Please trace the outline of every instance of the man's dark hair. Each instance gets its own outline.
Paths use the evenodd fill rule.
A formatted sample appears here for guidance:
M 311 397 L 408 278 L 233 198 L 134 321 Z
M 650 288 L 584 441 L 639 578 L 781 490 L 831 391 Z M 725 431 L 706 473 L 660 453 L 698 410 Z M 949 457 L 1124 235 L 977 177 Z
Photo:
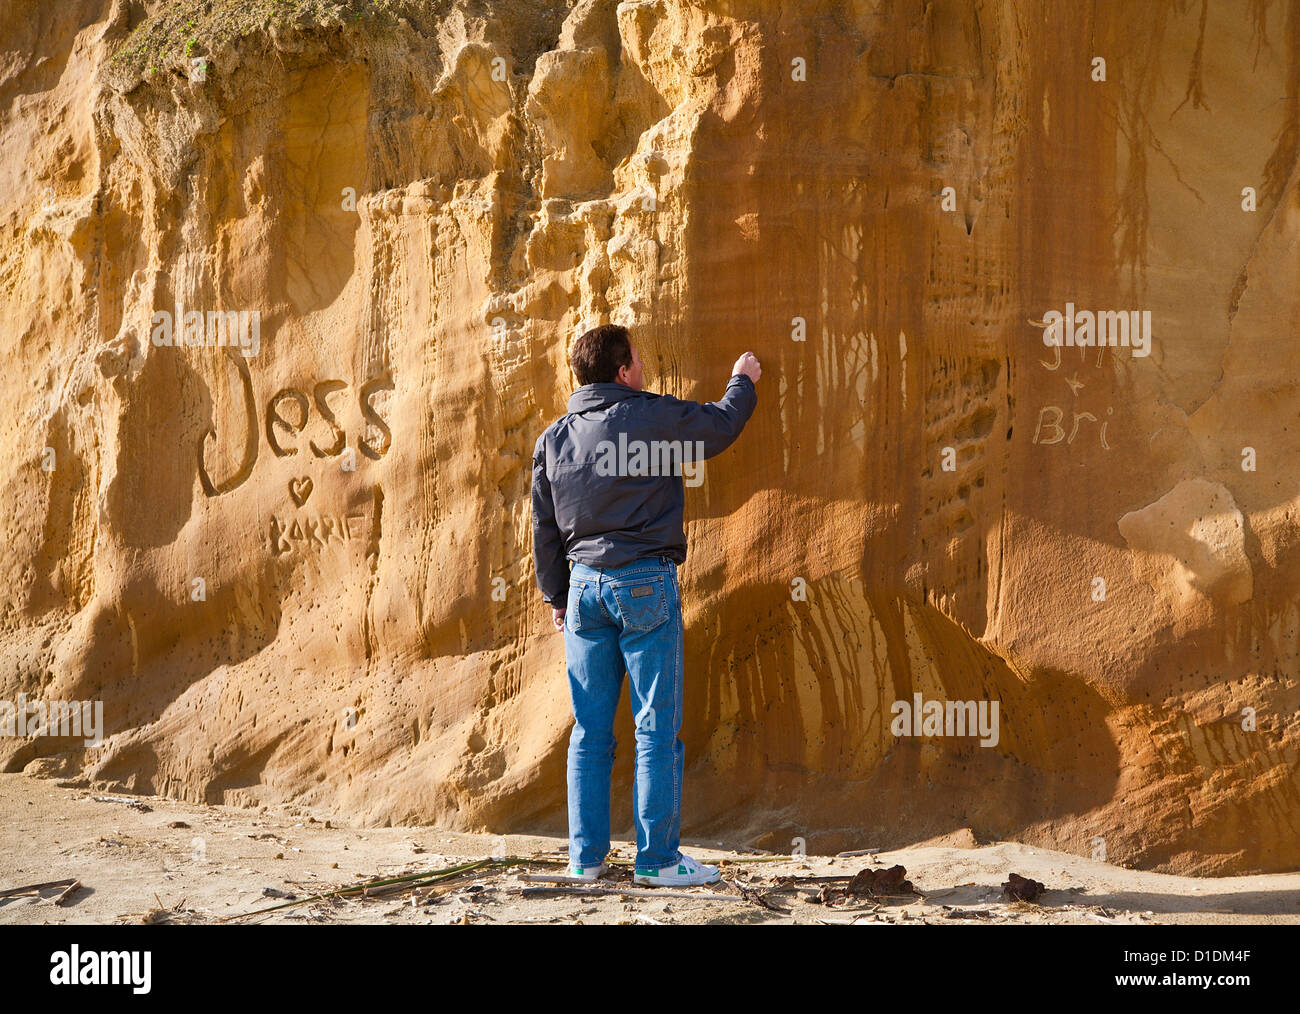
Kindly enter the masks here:
M 569 355 L 569 361 L 580 385 L 616 382 L 620 367 L 633 365 L 627 327 L 615 324 L 605 324 L 590 330 L 577 339 Z

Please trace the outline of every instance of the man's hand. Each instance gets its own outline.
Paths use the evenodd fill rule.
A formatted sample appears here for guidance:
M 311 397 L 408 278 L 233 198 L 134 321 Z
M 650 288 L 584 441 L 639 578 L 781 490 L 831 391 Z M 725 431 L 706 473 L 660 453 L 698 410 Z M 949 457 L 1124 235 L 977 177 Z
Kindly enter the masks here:
M 566 608 L 553 608 L 553 622 L 556 630 L 562 632 L 564 628 L 564 621 L 567 610 Z
M 750 352 L 746 352 L 734 364 L 731 375 L 743 374 L 749 377 L 753 382 L 757 382 L 761 375 L 761 367 L 756 357 Z

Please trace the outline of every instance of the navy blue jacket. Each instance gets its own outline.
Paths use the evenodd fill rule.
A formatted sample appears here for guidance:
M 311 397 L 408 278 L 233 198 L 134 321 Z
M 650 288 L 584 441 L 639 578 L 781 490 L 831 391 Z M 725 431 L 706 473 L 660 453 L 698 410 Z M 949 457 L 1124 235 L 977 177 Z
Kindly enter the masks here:
M 594 383 L 577 388 L 568 402 L 568 413 L 549 426 L 536 441 L 532 466 L 533 552 L 537 583 L 546 601 L 558 609 L 566 606 L 569 583 L 568 560 L 605 568 L 618 567 L 645 557 L 666 556 L 679 564 L 685 561 L 686 543 L 683 527 L 684 484 L 703 479 L 698 460 L 718 455 L 735 441 L 755 408 L 757 397 L 753 381 L 741 373 L 731 377 L 719 402 L 703 404 L 634 389 L 618 383 Z

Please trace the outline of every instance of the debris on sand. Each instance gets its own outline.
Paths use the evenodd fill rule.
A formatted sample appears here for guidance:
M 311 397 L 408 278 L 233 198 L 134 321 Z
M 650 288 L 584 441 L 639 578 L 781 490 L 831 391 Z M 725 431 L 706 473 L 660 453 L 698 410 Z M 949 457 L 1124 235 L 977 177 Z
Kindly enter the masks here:
M 116 803 L 124 805 L 139 812 L 145 813 L 152 812 L 152 807 L 138 800 L 126 798 L 106 796 L 94 796 L 92 801 L 101 802 Z
M 80 880 L 74 880 L 67 888 L 54 899 L 53 904 L 56 906 L 62 906 L 67 904 L 72 895 L 77 891 L 82 888 L 82 884 Z
M 68 879 L 46 882 L 5 889 L 0 889 L 0 898 L 17 897 L 28 895 L 39 895 L 40 891 L 56 888 L 62 888 L 66 889 L 59 895 L 60 899 L 74 889 L 80 887 L 80 882 L 72 878 Z
M 183 898 L 168 908 L 155 893 L 156 906 L 143 913 L 129 913 L 117 916 L 119 921 L 146 925 L 189 923 L 201 921 L 197 914 L 185 907 L 185 899 Z
M 775 903 L 770 898 L 771 890 L 764 891 L 761 887 L 733 879 L 730 883 L 732 887 L 739 891 L 741 896 L 744 900 L 752 902 L 767 910 L 784 914 L 788 913 L 788 909 Z
M 1013 872 L 1008 875 L 1008 880 L 1002 885 L 1004 893 L 1011 901 L 1019 901 L 1032 902 L 1036 901 L 1045 889 L 1045 885 L 1038 881 L 1022 877 Z
M 250 912 L 228 916 L 218 921 L 227 922 L 239 919 L 259 916 L 284 909 L 330 899 L 345 899 L 359 895 L 363 898 L 388 897 L 436 884 L 445 889 L 466 886 L 449 882 L 483 875 L 490 868 L 498 869 L 518 866 L 559 864 L 562 860 L 543 860 L 532 857 L 512 857 L 480 859 L 462 863 L 453 866 L 393 877 L 381 877 L 348 887 L 314 894 Z M 422 900 L 430 900 L 427 892 L 421 895 Z
M 886 868 L 864 868 L 850 878 L 845 886 L 841 887 L 824 884 L 814 902 L 825 904 L 834 904 L 854 898 L 910 894 L 915 893 L 912 883 L 906 879 L 906 869 L 901 864 Z
M 849 895 L 889 895 L 914 893 L 913 885 L 906 878 L 906 869 L 901 864 L 884 869 L 864 868 L 849 881 L 846 890 Z

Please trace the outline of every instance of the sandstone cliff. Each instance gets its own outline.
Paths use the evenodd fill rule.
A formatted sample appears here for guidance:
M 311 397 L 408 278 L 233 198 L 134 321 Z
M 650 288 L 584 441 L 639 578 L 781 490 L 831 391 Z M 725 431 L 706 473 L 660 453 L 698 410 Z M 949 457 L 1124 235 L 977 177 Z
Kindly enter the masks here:
M 0 540 L 0 699 L 102 700 L 106 740 L 0 737 L 0 767 L 229 804 L 291 799 L 365 823 L 432 822 L 461 829 L 562 830 L 569 711 L 562 652 L 531 575 L 527 462 L 535 439 L 571 393 L 566 343 L 605 319 L 631 325 L 653 389 L 706 401 L 719 396 L 735 355 L 751 347 L 765 366 L 755 418 L 688 497 L 685 835 L 734 836 L 778 850 L 888 846 L 958 828 L 1055 847 L 1169 872 L 1281 871 L 1300 863 L 1300 435 L 1294 379 L 1300 369 L 1300 0 L 1101 2 L 974 0 L 536 0 L 159 2 L 8 0 L 0 9 Z M 914 698 L 999 702 L 998 742 L 891 733 L 891 706 Z M 1048 312 L 1150 311 L 1148 351 L 1044 346 Z M 237 349 L 159 344 L 158 317 L 214 313 L 257 314 Z M 614 804 L 630 829 L 631 725 L 624 703 Z

